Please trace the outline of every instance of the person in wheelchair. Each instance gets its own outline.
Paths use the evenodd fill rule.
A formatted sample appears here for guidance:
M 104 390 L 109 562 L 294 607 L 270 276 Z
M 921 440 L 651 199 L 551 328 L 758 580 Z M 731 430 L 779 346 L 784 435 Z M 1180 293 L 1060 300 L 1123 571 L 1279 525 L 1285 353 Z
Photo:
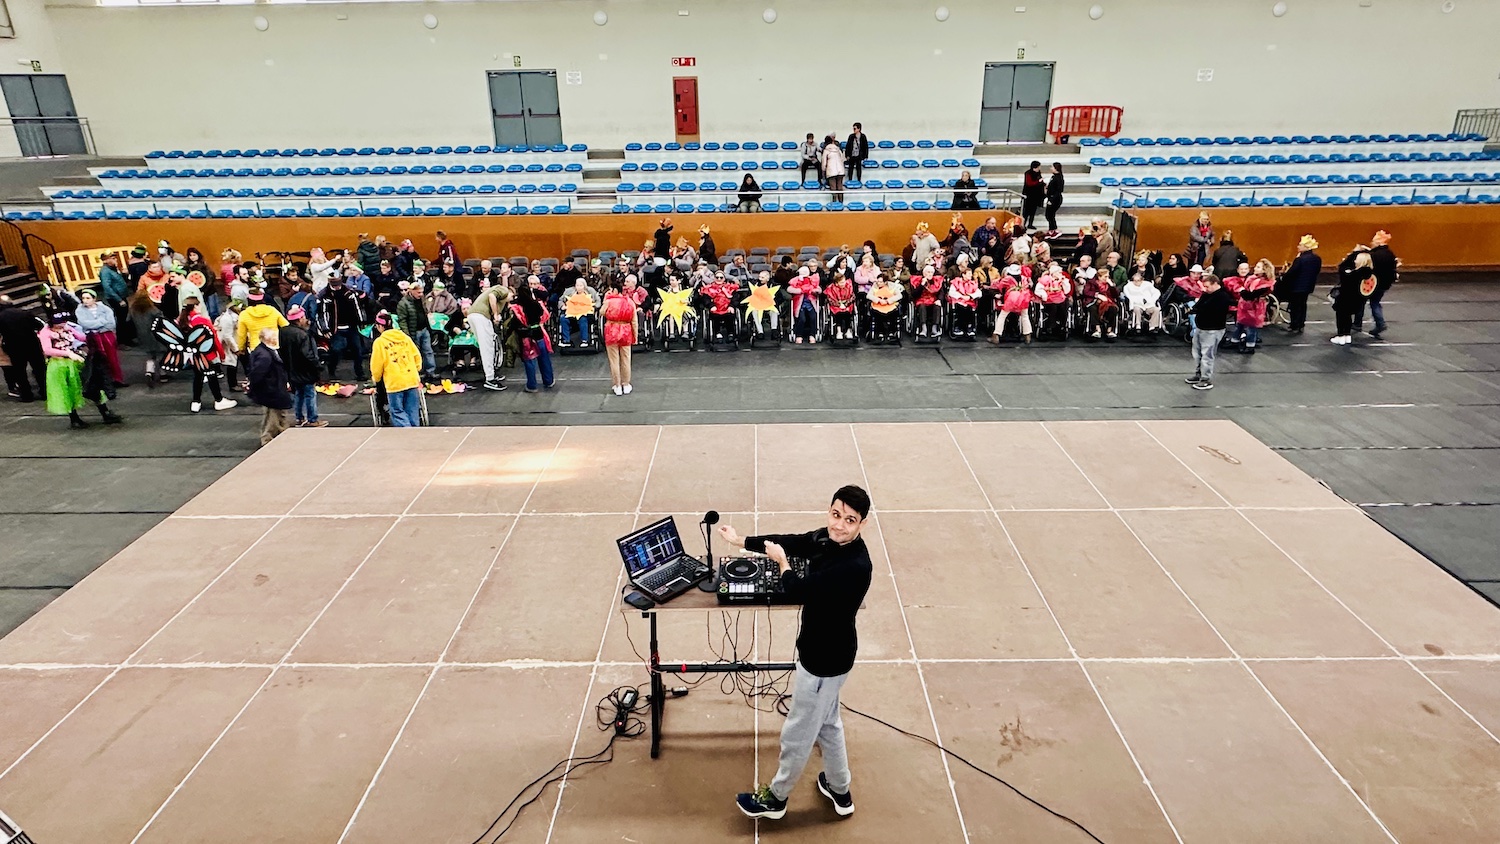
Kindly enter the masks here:
M 977 308 L 981 295 L 980 288 L 971 271 L 967 269 L 966 262 L 960 261 L 961 273 L 949 286 L 947 297 L 951 310 L 951 336 L 957 339 L 973 340 L 976 334 Z
M 1024 267 L 1017 263 L 1012 263 L 1007 268 L 998 288 L 999 311 L 990 340 L 991 344 L 999 344 L 1008 326 L 1011 317 L 1015 317 L 1021 339 L 1027 344 L 1031 343 L 1033 334 L 1030 313 L 1033 297 L 1033 288 L 1029 267 Z
M 711 282 L 701 287 L 699 292 L 704 298 L 706 307 L 709 336 L 715 343 L 730 342 L 737 342 L 737 315 L 734 308 L 735 298 L 739 291 L 739 286 L 735 281 L 727 279 L 723 272 L 718 272 Z
M 779 285 L 774 285 L 770 271 L 760 271 L 757 285 L 764 289 L 762 293 L 752 289 L 745 303 L 748 330 L 754 338 L 763 338 L 768 336 L 768 329 L 772 335 L 780 331 L 780 307 L 785 296 L 784 289 Z
M 870 337 L 873 343 L 900 345 L 901 339 L 900 311 L 904 291 L 902 285 L 894 279 L 878 274 L 865 297 L 870 301 L 871 323 Z
M 1072 289 L 1072 282 L 1058 263 L 1052 262 L 1038 281 L 1034 292 L 1041 304 L 1042 324 L 1039 328 L 1040 339 L 1066 340 L 1068 331 L 1068 314 Z
M 435 353 L 446 353 L 451 338 L 464 325 L 461 305 L 448 289 L 446 283 L 440 280 L 432 282 L 431 289 L 424 301 L 432 336 L 432 342 Z
M 1138 269 L 1133 274 L 1130 281 L 1123 290 L 1123 296 L 1129 315 L 1129 330 L 1134 333 L 1140 332 L 1142 319 L 1148 319 L 1148 329 L 1153 336 L 1162 330 L 1162 313 L 1159 305 L 1160 291 L 1146 279 L 1145 273 Z
M 684 286 L 682 277 L 673 273 L 668 278 L 666 287 L 658 291 L 653 305 L 658 332 L 666 345 L 674 341 L 687 341 L 690 346 L 696 341 L 697 323 L 697 314 L 691 303 L 695 292 L 691 287 Z
M 820 277 L 805 266 L 798 270 L 798 274 L 789 285 L 789 292 L 792 298 L 791 308 L 794 343 L 800 344 L 816 342 L 820 325 L 819 298 L 823 292 Z
M 1250 273 L 1248 264 L 1240 263 L 1238 275 L 1230 280 L 1229 285 L 1239 300 L 1235 310 L 1234 342 L 1241 344 L 1240 352 L 1244 354 L 1254 354 L 1259 343 L 1260 330 L 1265 326 L 1268 309 L 1268 299 L 1275 285 L 1274 267 L 1268 259 L 1261 258 Z
M 912 280 L 912 302 L 914 310 L 914 337 L 937 338 L 942 332 L 942 301 L 945 279 L 938 274 L 933 263 L 929 262 L 922 268 L 921 275 Z
M 648 290 L 640 286 L 636 275 L 632 273 L 624 275 L 621 292 L 635 304 L 636 336 L 636 345 L 649 349 L 654 335 L 654 302 Z
M 1195 263 L 1189 270 L 1187 275 L 1177 277 L 1172 285 L 1166 292 L 1165 304 L 1171 304 L 1177 303 L 1188 304 L 1196 300 L 1203 294 L 1202 281 L 1204 273 L 1202 266 Z
M 561 308 L 563 312 L 560 322 L 561 345 L 565 347 L 571 347 L 575 345 L 573 338 L 577 333 L 579 347 L 587 347 L 591 341 L 591 331 L 598 325 L 597 313 L 603 301 L 598 291 L 589 285 L 583 277 L 575 281 L 573 289 L 567 292 L 561 300 Z
M 1080 269 L 1078 275 L 1088 274 L 1081 289 L 1080 301 L 1085 315 L 1086 335 L 1093 339 L 1105 339 L 1112 340 L 1116 337 L 1115 327 L 1119 313 L 1119 305 L 1116 292 L 1109 276 L 1097 272 L 1091 267 L 1086 270 Z
M 836 272 L 834 279 L 825 290 L 824 294 L 832 323 L 832 339 L 838 341 L 856 341 L 855 325 L 856 289 L 850 273 Z
M 979 266 L 975 271 L 974 278 L 981 295 L 977 308 L 976 321 L 980 330 L 987 333 L 991 330 L 995 322 L 999 308 L 1000 285 L 1004 277 L 1003 271 L 994 265 L 992 256 L 986 254 L 981 256 Z

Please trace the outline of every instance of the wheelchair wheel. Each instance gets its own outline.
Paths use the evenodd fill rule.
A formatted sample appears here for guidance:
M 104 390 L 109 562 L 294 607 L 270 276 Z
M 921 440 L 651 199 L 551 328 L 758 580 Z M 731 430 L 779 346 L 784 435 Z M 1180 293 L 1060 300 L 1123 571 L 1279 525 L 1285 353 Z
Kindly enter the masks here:
M 1289 312 L 1276 294 L 1272 293 L 1267 295 L 1266 326 L 1284 324 L 1289 321 Z
M 1174 302 L 1167 305 L 1163 310 L 1163 329 L 1168 335 L 1184 340 L 1189 336 L 1188 310 L 1185 304 L 1178 302 Z

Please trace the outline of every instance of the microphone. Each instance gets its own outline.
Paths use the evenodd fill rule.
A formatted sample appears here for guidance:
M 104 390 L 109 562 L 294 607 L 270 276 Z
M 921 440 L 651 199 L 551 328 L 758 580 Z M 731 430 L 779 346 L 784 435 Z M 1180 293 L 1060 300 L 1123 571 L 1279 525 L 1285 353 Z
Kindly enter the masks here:
M 719 522 L 720 516 L 716 510 L 710 510 L 705 515 L 700 523 L 702 528 L 705 542 L 706 561 L 711 573 L 708 577 L 698 583 L 699 589 L 705 592 L 715 592 L 718 587 L 712 551 L 712 526 Z

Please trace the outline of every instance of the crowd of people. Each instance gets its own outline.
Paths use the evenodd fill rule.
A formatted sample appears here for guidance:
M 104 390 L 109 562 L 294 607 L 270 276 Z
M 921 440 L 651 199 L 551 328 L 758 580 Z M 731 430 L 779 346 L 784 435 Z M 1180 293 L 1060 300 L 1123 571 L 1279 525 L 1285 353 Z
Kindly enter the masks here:
M 430 264 L 409 239 L 397 243 L 361 234 L 353 247 L 246 258 L 227 248 L 213 268 L 196 248 L 180 254 L 167 242 L 102 255 L 97 288 L 42 287 L 43 318 L 0 300 L 0 345 L 10 396 L 23 402 L 44 398 L 50 412 L 69 417 L 74 428 L 88 425 L 78 411 L 93 403 L 106 425 L 122 421 L 109 404 L 127 382 L 118 349 L 132 345 L 145 355 L 143 381 L 149 389 L 180 375 L 190 383 L 189 412 L 200 413 L 206 388 L 216 411 L 235 408 L 240 391 L 264 409 L 263 442 L 290 426 L 320 427 L 318 390 L 338 381 L 346 363 L 356 391 L 377 394 L 393 425 L 418 425 L 419 394 L 475 364 L 485 390 L 506 390 L 504 369 L 522 366 L 528 393 L 555 387 L 554 350 L 605 351 L 615 396 L 632 393 L 631 350 L 748 342 L 901 344 L 986 339 L 992 344 L 1153 338 L 1172 327 L 1193 344 L 1193 388 L 1212 389 L 1216 353 L 1222 347 L 1255 354 L 1275 300 L 1293 334 L 1301 334 L 1323 264 L 1313 235 L 1301 237 L 1294 260 L 1279 269 L 1266 257 L 1252 262 L 1227 231 L 1217 236 L 1206 212 L 1194 223 L 1182 254 L 1136 253 L 1126 261 L 1106 220 L 1095 220 L 1065 259 L 1021 218 L 988 218 L 971 233 L 957 211 L 942 238 L 920 223 L 898 254 L 883 255 L 872 241 L 826 255 L 758 256 L 767 265 L 754 271 L 743 252 L 721 261 L 709 226 L 699 227 L 695 246 L 665 218 L 639 251 L 519 266 L 487 259 L 467 267 L 452 239 L 439 230 Z M 1333 293 L 1338 345 L 1349 345 L 1369 305 L 1376 339 L 1386 330 L 1382 301 L 1400 267 L 1383 230 L 1341 260 Z

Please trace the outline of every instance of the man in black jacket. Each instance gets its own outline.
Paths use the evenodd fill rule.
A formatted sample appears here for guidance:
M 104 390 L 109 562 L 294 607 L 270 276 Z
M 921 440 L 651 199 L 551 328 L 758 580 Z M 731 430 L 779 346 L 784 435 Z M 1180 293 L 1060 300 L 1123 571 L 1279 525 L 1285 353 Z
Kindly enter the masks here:
M 261 331 L 260 342 L 249 355 L 246 368 L 249 383 L 248 396 L 252 401 L 264 408 L 261 429 L 261 445 L 265 445 L 287 428 L 289 412 L 292 406 L 292 398 L 288 388 L 288 374 L 279 350 L 280 341 L 277 329 L 267 327 Z
M 8 296 L 0 296 L 0 347 L 11 360 L 4 373 L 11 396 L 22 402 L 31 402 L 39 397 L 45 399 L 46 389 L 46 363 L 38 334 L 47 324 L 31 313 L 16 306 Z M 27 375 L 28 366 L 36 383 L 37 391 L 34 395 Z
M 1400 262 L 1388 246 L 1391 236 L 1387 231 L 1380 230 L 1372 237 L 1370 255 L 1376 285 L 1374 291 L 1368 298 L 1369 308 L 1375 324 L 1370 336 L 1378 341 L 1386 328 L 1382 303 L 1383 295 L 1397 280 Z M 1362 327 L 1364 312 L 1362 303 L 1355 317 L 1355 328 Z
M 318 296 L 318 318 L 322 332 L 330 338 L 328 361 L 327 366 L 330 379 L 337 379 L 337 367 L 342 355 L 352 361 L 355 379 L 362 382 L 365 378 L 364 340 L 358 329 L 368 322 L 363 304 L 355 291 L 346 285 L 343 275 L 336 273 L 330 278 L 328 286 Z
M 279 349 L 287 370 L 287 379 L 293 399 L 293 405 L 296 427 L 326 427 L 328 423 L 319 419 L 315 386 L 321 377 L 321 367 L 315 341 L 308 331 L 310 321 L 302 306 L 293 306 L 287 315 L 290 324 L 279 329 Z
M 732 546 L 766 554 L 779 565 L 784 591 L 802 606 L 790 708 L 781 733 L 781 746 L 777 774 L 769 785 L 737 796 L 737 807 L 748 817 L 778 819 L 785 815 L 787 800 L 809 759 L 814 743 L 821 748 L 824 770 L 818 776 L 818 788 L 842 817 L 854 812 L 839 698 L 840 691 L 853 667 L 857 650 L 856 615 L 871 584 L 872 562 L 860 532 L 871 507 L 868 494 L 858 486 L 844 486 L 835 493 L 829 508 L 827 527 L 804 534 L 742 537 L 728 524 L 720 528 L 720 536 Z M 807 575 L 801 576 L 790 568 L 788 556 L 808 559 Z
M 869 156 L 869 138 L 862 133 L 862 125 L 857 122 L 852 125 L 852 132 L 848 137 L 844 146 L 846 175 L 850 181 L 862 181 L 862 169 L 863 163 Z
M 1301 334 L 1305 327 L 1308 297 L 1315 290 L 1322 267 L 1322 260 L 1315 250 L 1320 246 L 1310 233 L 1301 237 L 1297 247 L 1298 253 L 1277 284 L 1277 295 L 1287 302 L 1289 313 L 1288 334 Z
M 1184 381 L 1197 390 L 1204 391 L 1214 388 L 1213 377 L 1217 350 L 1225 332 L 1228 312 L 1232 302 L 1230 295 L 1222 286 L 1218 277 L 1208 273 L 1202 277 L 1202 294 L 1191 307 L 1195 328 L 1192 341 L 1192 347 L 1195 364 L 1195 373 Z

